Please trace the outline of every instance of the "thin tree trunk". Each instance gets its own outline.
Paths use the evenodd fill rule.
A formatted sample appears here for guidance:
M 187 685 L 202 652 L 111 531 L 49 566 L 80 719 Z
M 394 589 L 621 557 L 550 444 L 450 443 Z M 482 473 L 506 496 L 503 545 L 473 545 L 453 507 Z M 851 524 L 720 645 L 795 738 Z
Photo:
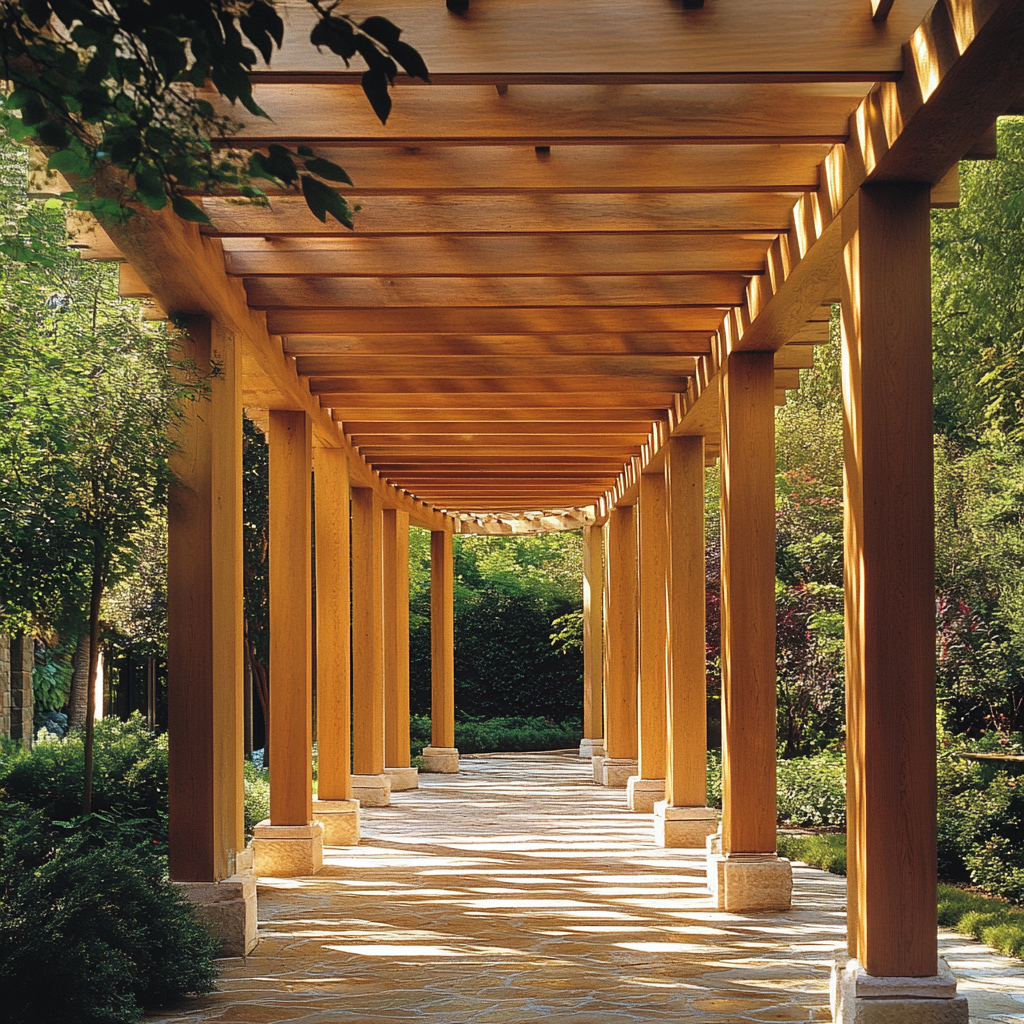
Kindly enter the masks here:
M 86 718 L 85 727 L 85 766 L 82 811 L 83 815 L 91 814 L 92 792 L 95 710 L 95 688 L 97 676 L 99 655 L 99 626 L 100 608 L 104 587 L 104 577 L 101 554 L 98 547 L 94 558 L 90 603 L 89 634 L 90 643 Z
M 264 754 L 263 767 L 268 768 L 270 764 L 270 721 L 269 688 L 267 672 L 256 656 L 255 644 L 250 641 L 246 643 L 247 658 L 252 678 L 253 688 L 259 700 L 264 722 Z
M 68 705 L 68 722 L 70 728 L 82 728 L 85 723 L 88 693 L 89 653 L 89 634 L 85 632 L 78 636 L 73 657 L 73 670 Z

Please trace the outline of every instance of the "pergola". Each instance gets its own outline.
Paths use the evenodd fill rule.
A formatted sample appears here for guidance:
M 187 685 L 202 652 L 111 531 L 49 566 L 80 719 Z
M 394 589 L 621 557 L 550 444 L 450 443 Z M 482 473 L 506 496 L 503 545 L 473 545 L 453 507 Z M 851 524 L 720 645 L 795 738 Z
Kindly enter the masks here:
M 192 355 L 219 368 L 211 398 L 183 428 L 170 521 L 171 874 L 211 908 L 236 952 L 254 942 L 255 888 L 242 830 L 242 640 L 241 411 L 262 423 L 270 442 L 272 815 L 254 840 L 258 872 L 303 874 L 316 870 L 321 843 L 357 840 L 353 795 L 386 801 L 388 769 L 408 766 L 407 540 L 409 523 L 432 530 L 433 767 L 457 771 L 453 726 L 452 534 L 585 529 L 586 743 L 604 785 L 626 785 L 634 808 L 655 807 L 659 843 L 709 847 L 709 883 L 724 911 L 789 908 L 790 865 L 775 855 L 774 410 L 828 336 L 831 305 L 841 302 L 844 360 L 850 964 L 837 967 L 836 1019 L 897 1008 L 909 1020 L 966 1020 L 967 1008 L 936 956 L 934 611 L 929 207 L 957 203 L 957 161 L 995 156 L 994 120 L 1024 100 L 1024 5 L 1018 0 L 706 0 L 704 5 L 657 0 L 473 0 L 462 17 L 435 0 L 373 0 L 427 59 L 433 85 L 400 81 L 386 128 L 371 115 L 352 70 L 307 45 L 308 7 L 289 2 L 286 46 L 257 77 L 256 99 L 274 120 L 248 118 L 231 146 L 306 145 L 349 170 L 360 210 L 354 231 L 317 221 L 294 195 L 272 195 L 269 208 L 230 198 L 203 198 L 212 231 L 156 214 L 80 239 L 89 256 L 122 259 L 122 291 L 187 318 Z M 704 468 L 721 458 L 724 807 L 720 832 L 705 803 Z M 312 528 L 316 532 L 319 793 L 311 800 Z M 350 683 L 353 696 L 354 776 L 349 775 Z M 316 478 L 315 527 L 311 525 L 310 470 Z

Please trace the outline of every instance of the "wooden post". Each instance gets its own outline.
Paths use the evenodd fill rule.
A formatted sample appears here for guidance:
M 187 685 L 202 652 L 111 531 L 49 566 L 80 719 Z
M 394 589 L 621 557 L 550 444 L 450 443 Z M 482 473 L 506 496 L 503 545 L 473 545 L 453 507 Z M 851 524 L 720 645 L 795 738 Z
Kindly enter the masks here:
M 271 825 L 307 825 L 311 822 L 312 676 L 311 464 L 311 425 L 305 412 L 271 410 L 269 414 L 269 557 L 271 745 L 274 755 L 271 765 Z
M 582 756 L 592 756 L 597 748 L 603 752 L 604 721 L 603 668 L 603 583 L 604 577 L 603 532 L 601 527 L 585 526 L 583 530 L 583 613 L 584 703 L 583 738 L 580 752 Z
M 383 524 L 381 501 L 375 491 L 367 488 L 352 488 L 352 659 L 353 681 L 353 773 L 358 776 L 382 776 L 384 771 L 384 672 L 382 548 Z
M 458 754 L 455 744 L 454 719 L 454 565 L 452 534 L 442 531 L 431 531 L 431 631 L 432 673 L 431 714 L 432 732 L 431 745 L 423 750 L 424 767 L 426 771 L 453 773 L 458 771 Z
M 845 532 L 848 856 L 848 948 L 870 975 L 924 977 L 936 972 L 936 825 L 933 444 L 929 222 L 929 186 L 886 183 L 862 188 L 844 210 L 843 379 L 845 438 Z
M 704 525 L 704 440 L 702 436 L 671 438 L 666 452 L 669 528 L 669 655 L 667 711 L 668 727 L 666 782 L 666 801 L 669 806 L 704 806 L 706 802 L 706 595 Z
M 607 671 L 605 681 L 605 702 L 606 712 L 604 785 L 623 787 L 634 772 L 638 749 L 637 720 L 637 638 L 638 598 L 636 513 L 632 506 L 619 506 L 611 511 L 607 524 L 606 575 L 606 631 Z
M 317 731 L 318 759 L 318 801 L 351 799 L 350 758 L 351 707 L 350 642 L 350 506 L 348 465 L 345 452 L 340 449 L 319 447 L 315 454 L 317 496 L 316 511 L 316 536 L 318 708 Z
M 410 767 L 409 693 L 409 515 L 393 509 L 384 509 L 383 516 L 385 734 L 385 765 L 389 767 Z
M 722 518 L 722 651 L 723 853 L 774 853 L 776 846 L 776 734 L 774 382 L 773 353 L 730 353 L 723 366 L 721 400 L 722 452 L 721 514 Z
M 216 362 L 221 372 L 210 379 L 210 402 L 188 403 L 176 431 L 178 449 L 170 460 L 177 478 L 169 494 L 168 585 L 169 864 L 171 879 L 184 882 L 214 882 L 234 874 L 236 854 L 244 849 L 243 815 L 242 578 L 242 446 L 241 363 L 234 334 L 202 317 L 189 322 L 187 338 L 181 342 L 182 355 L 193 360 L 204 373 Z
M 638 685 L 638 765 L 636 781 L 631 780 L 626 795 L 631 810 L 650 814 L 655 802 L 664 798 L 664 783 L 666 772 L 666 733 L 667 648 L 668 636 L 667 607 L 668 532 L 666 480 L 663 471 L 641 474 L 639 506 L 639 662 Z

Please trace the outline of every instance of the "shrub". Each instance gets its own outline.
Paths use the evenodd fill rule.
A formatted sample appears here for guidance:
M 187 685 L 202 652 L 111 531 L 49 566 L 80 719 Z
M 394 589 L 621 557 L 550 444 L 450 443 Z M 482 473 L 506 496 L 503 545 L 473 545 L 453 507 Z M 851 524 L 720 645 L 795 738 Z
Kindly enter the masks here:
M 838 875 L 847 875 L 846 835 L 841 833 L 806 835 L 799 836 L 780 834 L 777 839 L 778 852 L 780 856 L 800 861 Z
M 507 717 L 478 720 L 456 721 L 455 726 L 455 745 L 462 754 L 498 752 L 554 750 L 578 746 L 582 733 L 579 721 L 550 722 L 540 717 L 525 718 Z M 413 757 L 421 756 L 422 748 L 431 742 L 431 724 L 429 716 L 413 715 L 410 720 L 411 752 Z
M 217 944 L 186 898 L 164 878 L 164 859 L 140 847 L 129 849 L 112 844 L 91 849 L 83 834 L 70 834 L 60 839 L 41 813 L 19 803 L 0 803 L 0 987 L 4 992 L 4 1014 L 9 1024 L 87 1024 L 118 1024 L 139 1020 L 143 1009 L 166 1004 L 190 992 L 210 991 L 215 975 L 213 960 Z
M 258 767 L 250 761 L 244 763 L 244 826 L 246 843 L 251 839 L 256 824 L 270 817 L 270 800 L 269 771 Z
M 938 890 L 938 922 L 940 926 L 948 927 L 958 932 L 972 936 L 1006 954 L 1017 957 L 1024 957 L 1024 910 L 1013 907 L 1005 902 L 962 890 L 948 885 L 939 885 Z

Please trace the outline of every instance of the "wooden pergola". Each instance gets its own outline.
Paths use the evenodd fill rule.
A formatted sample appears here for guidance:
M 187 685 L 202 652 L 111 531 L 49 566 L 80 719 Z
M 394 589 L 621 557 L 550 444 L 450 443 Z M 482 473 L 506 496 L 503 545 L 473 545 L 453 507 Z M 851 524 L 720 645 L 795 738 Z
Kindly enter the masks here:
M 423 0 L 377 0 L 367 6 L 397 23 L 429 64 L 433 85 L 399 82 L 387 127 L 376 122 L 359 89 L 358 74 L 306 44 L 307 6 L 290 2 L 286 47 L 257 78 L 256 99 L 273 120 L 247 118 L 231 146 L 306 145 L 349 170 L 359 211 L 354 232 L 316 220 L 295 195 L 272 195 L 269 208 L 225 197 L 201 200 L 214 228 L 199 230 L 162 214 L 81 237 L 93 257 L 122 259 L 122 291 L 189 318 L 194 356 L 220 366 L 211 401 L 184 431 L 170 522 L 171 872 L 213 907 L 254 900 L 242 829 L 241 410 L 263 424 L 270 442 L 272 810 L 255 843 L 276 870 L 314 870 L 320 831 L 352 818 L 348 739 L 351 635 L 356 790 L 368 799 L 386 767 L 407 767 L 407 531 L 410 523 L 433 531 L 434 737 L 428 756 L 453 769 L 452 534 L 585 528 L 587 738 L 605 784 L 664 782 L 656 823 L 661 843 L 696 845 L 715 827 L 705 806 L 703 469 L 721 459 L 724 813 L 709 859 L 709 881 L 725 911 L 789 907 L 789 865 L 775 856 L 774 411 L 828 335 L 831 306 L 842 304 L 846 449 L 846 529 L 850 966 L 838 971 L 837 1019 L 851 1020 L 862 996 L 924 999 L 932 1019 L 966 1020 L 966 1005 L 936 965 L 934 626 L 929 208 L 957 203 L 957 161 L 995 156 L 995 119 L 1024 101 L 1024 5 L 1017 0 L 707 0 L 699 10 L 667 0 L 473 0 L 462 18 Z M 315 469 L 319 794 L 311 801 L 311 468 Z M 632 785 L 636 806 L 658 786 Z

